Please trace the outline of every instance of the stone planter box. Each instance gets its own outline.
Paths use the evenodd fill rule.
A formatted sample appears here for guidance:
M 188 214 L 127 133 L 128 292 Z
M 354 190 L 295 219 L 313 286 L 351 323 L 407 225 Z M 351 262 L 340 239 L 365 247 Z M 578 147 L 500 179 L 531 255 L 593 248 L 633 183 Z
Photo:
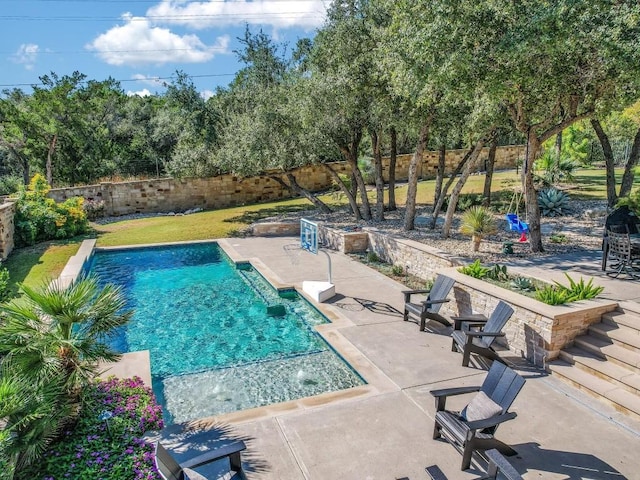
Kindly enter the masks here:
M 456 279 L 453 291 L 455 300 L 444 305 L 443 310 L 452 315 L 468 313 L 481 313 L 489 315 L 500 299 L 511 305 L 515 311 L 505 328 L 506 338 L 497 340 L 504 346 L 538 366 L 542 366 L 548 361 L 558 357 L 560 350 L 571 344 L 576 336 L 584 334 L 591 324 L 599 322 L 603 314 L 615 310 L 618 306 L 617 302 L 601 299 L 594 299 L 553 306 L 534 299 L 458 272 L 456 268 L 447 268 L 439 272 Z

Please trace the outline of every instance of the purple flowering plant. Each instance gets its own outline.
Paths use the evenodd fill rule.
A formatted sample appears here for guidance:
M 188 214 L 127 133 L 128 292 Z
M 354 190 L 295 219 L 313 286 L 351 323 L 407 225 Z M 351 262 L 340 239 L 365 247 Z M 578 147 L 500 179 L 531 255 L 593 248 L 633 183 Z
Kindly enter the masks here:
M 111 377 L 106 380 L 98 380 L 83 391 L 79 416 L 76 423 L 61 435 L 60 440 L 52 444 L 41 461 L 22 472 L 17 472 L 16 480 L 36 479 L 49 480 L 80 479 L 113 480 L 160 480 L 159 475 L 154 465 L 154 446 L 142 438 L 146 431 L 163 429 L 162 408 L 157 403 L 152 391 L 137 377 L 122 379 Z

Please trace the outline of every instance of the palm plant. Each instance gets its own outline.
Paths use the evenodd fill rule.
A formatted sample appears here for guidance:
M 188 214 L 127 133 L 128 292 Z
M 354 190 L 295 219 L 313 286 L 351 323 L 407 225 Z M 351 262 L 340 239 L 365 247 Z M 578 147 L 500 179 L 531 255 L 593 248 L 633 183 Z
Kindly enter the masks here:
M 497 228 L 493 213 L 489 208 L 482 206 L 474 206 L 465 211 L 462 216 L 462 223 L 460 228 L 460 232 L 465 235 L 470 235 L 472 238 L 473 251 L 476 252 L 479 250 L 479 246 L 483 238 L 496 232 Z
M 32 386 L 22 392 L 26 399 L 22 401 L 22 407 L 1 418 L 13 433 L 11 445 L 17 456 L 16 464 L 26 464 L 38 458 L 46 446 L 56 435 L 69 417 L 71 405 L 76 402 L 81 388 L 94 378 L 100 361 L 116 361 L 120 356 L 106 344 L 117 328 L 128 322 L 133 312 L 125 311 L 125 300 L 120 288 L 109 284 L 101 288 L 95 278 L 81 278 L 64 288 L 58 281 L 35 290 L 22 284 L 22 298 L 0 306 L 0 357 L 4 374 Z M 37 406 L 43 403 L 51 407 L 44 410 Z

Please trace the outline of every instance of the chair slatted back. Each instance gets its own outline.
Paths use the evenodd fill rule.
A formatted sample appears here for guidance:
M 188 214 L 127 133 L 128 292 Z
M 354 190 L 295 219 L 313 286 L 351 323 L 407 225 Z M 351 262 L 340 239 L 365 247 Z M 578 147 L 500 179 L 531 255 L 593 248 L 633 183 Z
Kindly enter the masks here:
M 483 329 L 483 331 L 491 333 L 498 333 L 502 331 L 507 322 L 514 312 L 514 309 L 508 304 L 503 301 L 499 301 L 499 302 L 491 314 Z M 496 337 L 490 337 L 480 337 L 479 342 L 486 348 L 490 347 L 496 339 Z
M 427 303 L 429 299 L 430 300 L 438 300 L 445 299 L 449 293 L 455 282 L 455 280 L 451 278 L 444 275 L 438 274 L 427 298 Z M 437 303 L 429 306 L 429 311 L 432 312 L 437 313 L 440 309 L 442 305 L 441 303 Z
M 163 480 L 184 480 L 184 472 L 180 466 L 165 448 L 157 441 L 155 447 L 155 456 L 154 458 L 157 469 Z
M 499 362 L 494 361 L 482 385 L 481 389 L 486 395 L 503 408 L 503 413 L 507 412 L 509 408 L 522 388 L 525 382 L 524 378 L 507 366 Z
M 623 259 L 630 260 L 631 254 L 631 245 L 630 238 L 628 233 L 617 233 L 612 231 L 608 231 L 608 237 L 609 251 L 610 255 Z

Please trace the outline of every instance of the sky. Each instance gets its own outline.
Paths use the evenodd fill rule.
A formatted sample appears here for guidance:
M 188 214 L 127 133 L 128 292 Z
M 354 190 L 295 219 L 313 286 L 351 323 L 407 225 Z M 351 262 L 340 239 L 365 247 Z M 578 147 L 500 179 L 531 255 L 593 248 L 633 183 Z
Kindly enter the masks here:
M 19 88 L 28 93 L 32 92 L 31 85 L 40 83 L 39 77 L 55 72 L 59 76 L 70 75 L 75 71 L 85 74 L 88 80 L 102 81 L 110 77 L 121 82 L 122 89 L 129 94 L 143 95 L 164 92 L 163 83 L 171 81 L 177 71 L 182 71 L 190 76 L 202 96 L 207 98 L 219 87 L 227 86 L 241 67 L 233 51 L 243 48 L 237 39 L 243 37 L 246 24 L 253 33 L 261 30 L 278 43 L 286 43 L 291 50 L 299 38 L 312 37 L 324 21 L 329 0 L 219 0 L 199 1 L 175 0 L 0 0 L 0 90 Z

